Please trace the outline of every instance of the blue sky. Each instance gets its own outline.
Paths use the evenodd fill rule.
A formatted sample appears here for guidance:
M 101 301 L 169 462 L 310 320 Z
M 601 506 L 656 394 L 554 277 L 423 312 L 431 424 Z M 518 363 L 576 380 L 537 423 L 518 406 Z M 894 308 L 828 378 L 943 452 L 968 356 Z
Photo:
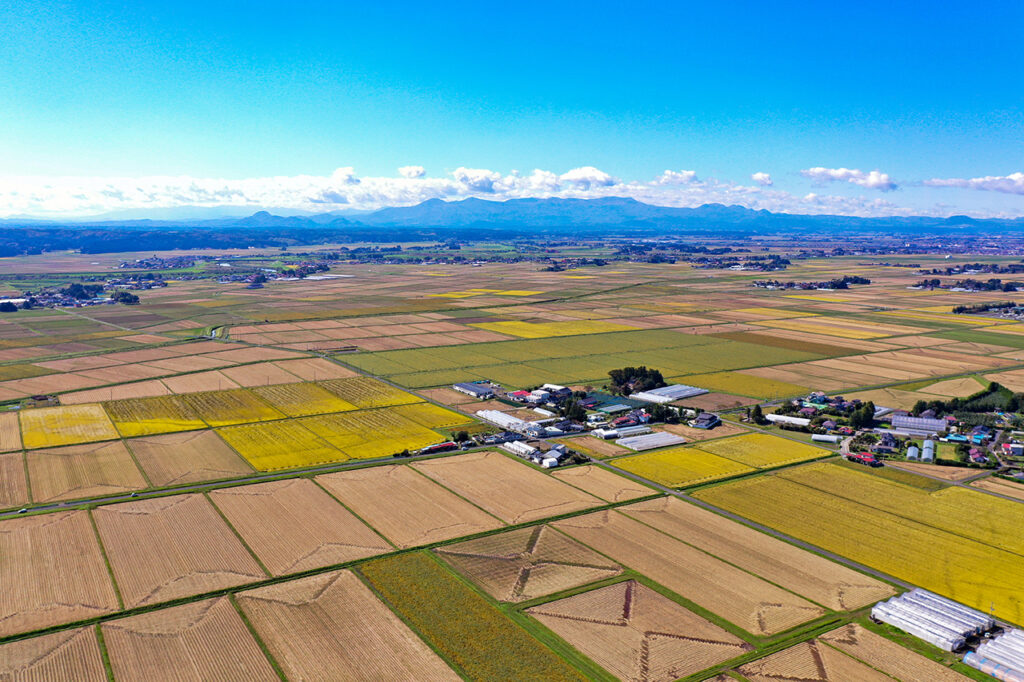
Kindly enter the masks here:
M 967 3 L 576 3 L 488 3 L 154 2 L 0 2 L 0 213 L 68 213 L 164 206 L 174 196 L 187 203 L 276 202 L 311 210 L 482 194 L 500 198 L 534 193 L 631 193 L 654 186 L 665 170 L 696 172 L 692 180 L 636 196 L 669 204 L 721 200 L 786 210 L 854 212 L 1024 213 L 1024 142 L 1024 70 L 1020 52 L 1024 7 L 1021 2 Z M 541 169 L 560 177 L 577 168 L 600 169 L 612 182 L 521 182 L 507 178 Z M 483 184 L 457 180 L 458 170 L 491 171 L 507 179 Z M 402 166 L 423 166 L 422 176 L 391 181 Z M 196 180 L 207 191 L 182 195 L 183 177 Z M 267 186 L 276 177 L 289 177 L 287 193 Z M 757 172 L 771 174 L 771 186 L 750 179 Z M 337 206 L 321 200 L 328 195 L 347 199 Z M 866 180 L 875 169 L 888 181 Z

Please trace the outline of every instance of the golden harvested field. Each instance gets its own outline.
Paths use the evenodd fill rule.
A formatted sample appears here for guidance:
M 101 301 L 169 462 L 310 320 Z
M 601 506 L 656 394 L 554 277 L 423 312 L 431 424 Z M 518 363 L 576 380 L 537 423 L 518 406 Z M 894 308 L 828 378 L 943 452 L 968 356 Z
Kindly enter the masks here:
M 318 483 L 398 547 L 405 548 L 437 542 L 502 527 L 501 522 L 423 475 L 404 465 L 391 465 L 331 473 L 316 477 Z
M 30 449 L 68 445 L 97 441 L 110 440 L 118 438 L 118 433 L 99 404 L 51 407 L 27 409 L 19 413 L 24 447 Z
M 460 405 L 476 401 L 474 397 L 454 390 L 450 388 L 435 388 L 433 389 L 423 389 L 418 392 L 427 398 L 446 405 Z
M 71 405 L 118 400 L 136 399 L 167 395 L 172 392 L 159 380 L 151 380 L 74 392 L 61 395 L 61 405 Z
M 122 441 L 70 446 L 62 448 L 30 451 L 26 456 L 27 466 L 33 501 L 46 502 L 119 493 L 148 488 L 148 484 Z
M 595 320 L 575 320 L 571 321 L 541 322 L 533 323 L 522 321 L 511 321 L 476 323 L 472 326 L 490 331 L 528 339 L 534 339 L 635 330 L 637 327 L 627 325 Z
M 561 443 L 572 449 L 599 459 L 630 453 L 629 449 L 616 445 L 613 441 L 601 439 L 591 436 L 579 436 L 570 438 L 552 439 L 557 443 Z
M 5 413 L 0 413 L 0 452 L 10 452 L 21 449 L 22 445 L 18 412 L 7 412 Z
M 556 522 L 552 525 L 605 555 L 642 574 L 750 633 L 761 636 L 775 634 L 825 614 L 823 609 L 774 585 L 615 511 L 607 510 Z
M 391 408 L 386 408 L 318 416 L 300 419 L 300 423 L 351 458 L 360 459 L 386 457 L 406 449 L 415 450 L 447 439 L 436 432 L 421 426 L 393 412 Z
M 253 469 L 212 430 L 167 434 L 137 438 L 126 441 L 143 471 L 154 486 L 165 486 L 235 477 L 251 473 Z
M 686 438 L 688 442 L 701 441 L 735 435 L 750 433 L 748 429 L 730 422 L 724 422 L 712 429 L 700 429 L 681 424 L 661 424 L 656 426 L 654 430 L 668 432 Z
M 895 592 L 892 587 L 873 578 L 714 513 L 674 497 L 663 497 L 619 508 L 621 512 L 719 558 L 833 610 L 852 610 L 892 596 Z
M 297 417 L 355 410 L 357 407 L 313 383 L 293 383 L 270 386 L 262 386 L 251 389 L 252 392 L 289 417 Z
M 50 680 L 73 680 L 77 682 L 106 682 L 107 676 L 95 631 L 93 627 L 84 627 L 0 645 L 0 680 L 7 682 L 26 682 Z
M 107 622 L 102 625 L 103 636 L 115 677 L 156 682 L 222 680 L 234 679 L 275 681 L 279 679 L 256 641 L 227 597 L 220 597 Z
M 187 405 L 211 427 L 258 422 L 283 418 L 285 415 L 249 391 L 243 390 L 229 390 L 183 395 Z
M 620 679 L 650 682 L 670 682 L 753 650 L 752 646 L 720 627 L 700 617 L 648 587 L 631 580 L 527 609 L 529 614 Z
M 416 462 L 410 465 L 509 524 L 521 523 L 602 505 L 602 501 L 591 495 L 578 490 L 526 465 L 496 452 L 478 452 L 452 457 Z
M 751 682 L 892 682 L 892 678 L 818 641 L 804 642 L 767 657 L 742 666 L 736 670 Z
M 273 575 L 281 575 L 345 562 L 390 551 L 394 548 L 364 523 L 309 479 L 300 478 L 215 490 L 210 493 L 210 498 L 241 536 L 248 546 Z
M 245 387 L 266 386 L 280 384 L 299 383 L 301 379 L 270 362 L 224 368 L 220 372 L 241 386 Z
M 730 459 L 718 456 L 693 447 L 672 447 L 663 450 L 617 459 L 612 463 L 615 467 L 669 487 L 679 488 L 755 471 L 755 469 Z
M 204 429 L 206 424 L 186 401 L 183 396 L 170 395 L 165 396 L 108 402 L 102 405 L 122 436 L 130 437 Z
M 296 421 L 275 421 L 266 423 L 248 424 L 217 429 L 217 433 L 257 470 L 266 471 L 308 466 L 330 462 L 342 461 L 349 459 L 346 455 Z
M 682 383 L 724 393 L 736 394 L 764 399 L 806 395 L 810 391 L 808 387 L 801 385 L 733 372 L 716 372 L 718 373 L 698 374 L 672 378 L 670 382 Z
M 857 479 L 830 476 L 838 466 L 811 465 L 829 468 L 829 477 L 840 489 L 832 492 L 811 487 L 811 479 L 788 480 L 778 473 L 716 486 L 696 493 L 698 498 L 812 544 L 986 612 L 993 606 L 995 616 L 1017 624 L 1024 623 L 1024 604 L 1020 599 L 1020 586 L 1016 576 L 1024 575 L 1024 559 L 1019 552 L 1019 533 L 1005 531 L 1003 526 L 1021 525 L 1016 516 L 1024 511 L 1019 503 L 953 487 L 933 494 L 890 481 L 873 482 L 874 476 L 850 471 Z M 971 497 L 941 495 L 951 490 L 966 493 Z M 985 545 L 980 536 L 998 544 Z M 928 500 L 938 494 L 939 505 Z
M 184 494 L 99 507 L 92 513 L 126 607 L 130 608 L 174 599 L 263 579 L 266 575 L 205 497 L 199 494 Z
M 219 371 L 210 371 L 165 378 L 162 382 L 175 394 L 186 394 L 216 391 L 221 391 L 239 388 L 238 384 Z
M 0 582 L 4 587 L 0 592 L 0 636 L 6 636 L 106 614 L 119 610 L 118 600 L 87 512 L 79 510 L 6 520 L 0 523 Z
M 986 387 L 975 378 L 969 376 L 937 382 L 919 390 L 918 392 L 932 394 L 944 397 L 967 397 L 984 389 Z
M 898 644 L 855 623 L 851 623 L 821 636 L 819 640 L 830 645 L 878 670 L 888 674 L 902 682 L 966 682 L 968 678 L 930 659 L 904 648 Z
M 1024 484 L 1014 482 L 992 477 L 988 477 L 971 483 L 972 486 L 984 490 L 1024 501 Z
M 395 406 L 423 401 L 419 397 L 394 387 L 379 380 L 363 376 L 349 378 L 328 380 L 320 383 L 319 385 L 346 401 L 362 409 Z
M 629 500 L 654 494 L 656 491 L 632 480 L 614 473 L 597 465 L 587 465 L 555 470 L 551 475 L 555 478 L 585 491 L 608 502 L 617 502 Z
M 930 464 L 919 462 L 893 461 L 888 461 L 885 466 L 890 466 L 914 473 L 921 474 L 949 481 L 960 481 L 970 477 L 979 475 L 980 472 L 976 469 L 972 469 L 965 467 L 949 466 Z
M 388 410 L 393 413 L 429 429 L 449 428 L 469 423 L 473 421 L 471 417 L 426 402 L 418 403 L 393 407 Z
M 29 497 L 23 456 L 21 452 L 0 454 L 0 508 L 19 506 L 29 501 Z
M 306 381 L 321 381 L 331 379 L 337 379 L 358 376 L 355 372 L 338 364 L 322 358 L 300 358 L 300 359 L 277 361 L 274 364 L 288 372 Z
M 730 459 L 755 468 L 766 468 L 813 459 L 834 454 L 830 451 L 786 438 L 762 433 L 753 433 L 700 444 L 694 447 L 699 450 Z
M 623 567 L 546 525 L 517 529 L 442 547 L 435 550 L 445 560 L 497 600 L 507 602 L 518 602 L 532 599 L 618 575 Z
M 442 680 L 456 682 L 461 679 L 350 571 L 338 571 L 240 593 L 237 598 L 238 603 L 289 679 L 319 680 L 338 679 L 373 682 L 384 680 Z

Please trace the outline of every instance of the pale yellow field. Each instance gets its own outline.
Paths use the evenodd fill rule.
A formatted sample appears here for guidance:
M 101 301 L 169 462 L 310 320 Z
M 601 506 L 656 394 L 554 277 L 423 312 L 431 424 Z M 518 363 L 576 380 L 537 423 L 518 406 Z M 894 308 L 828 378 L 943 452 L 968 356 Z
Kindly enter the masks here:
M 154 486 L 167 486 L 193 482 L 230 478 L 252 473 L 253 469 L 212 430 L 165 434 L 132 439 L 127 442 L 140 466 Z
M 874 633 L 854 622 L 820 636 L 820 640 L 903 682 L 967 682 L 968 678 L 934 661 L 909 650 L 882 636 Z
M 315 384 L 311 383 L 294 383 L 271 386 L 262 386 L 251 389 L 252 392 L 289 417 L 295 417 L 355 410 L 357 407 Z
M 437 542 L 501 527 L 502 522 L 404 464 L 336 472 L 318 476 L 317 482 L 398 547 L 405 548 Z
M 697 444 L 694 448 L 733 460 L 754 468 L 768 468 L 790 463 L 804 461 L 832 454 L 830 451 L 800 442 L 768 434 L 753 433 Z
M 509 523 L 520 523 L 596 506 L 603 504 L 598 498 L 567 485 L 526 465 L 496 452 L 479 452 L 452 457 L 414 462 L 410 465 L 488 512 Z M 507 493 L 512 490 L 516 491 L 515 496 Z
M 292 468 L 346 460 L 347 456 L 297 421 L 283 420 L 277 421 L 226 427 L 217 430 L 217 434 L 257 470 L 266 471 Z
M 31 451 L 25 455 L 33 500 L 37 502 L 49 502 L 77 498 L 93 497 L 149 488 L 148 484 L 122 441 L 115 441 L 95 444 L 89 444 Z
M 708 390 L 760 398 L 777 398 L 785 396 L 805 395 L 810 392 L 809 387 L 735 372 L 716 372 L 718 373 L 697 374 L 671 378 L 669 381 L 708 389 Z
M 629 500 L 653 494 L 657 491 L 596 465 L 586 465 L 554 470 L 553 477 L 609 502 L 617 502 Z
M 183 494 L 169 497 L 135 501 L 99 507 L 93 511 L 93 516 L 126 608 L 142 606 L 264 579 L 266 575 L 207 499 L 199 494 Z
M 28 409 L 19 413 L 24 447 L 30 449 L 67 445 L 115 439 L 119 437 L 117 431 L 99 404 L 86 404 L 84 405 L 51 407 Z
M 7 682 L 42 682 L 50 680 L 73 680 L 77 682 L 106 682 L 107 676 L 94 628 L 84 627 L 7 643 L 0 646 L 0 680 Z
M 817 641 L 801 643 L 767 657 L 742 666 L 737 669 L 749 682 L 802 682 L 808 679 L 808 673 L 816 675 L 812 679 L 822 682 L 892 682 L 892 678 L 845 654 Z
M 722 457 L 691 447 L 675 447 L 614 460 L 613 465 L 618 468 L 638 475 L 652 481 L 674 488 L 684 487 L 750 472 L 755 470 L 736 461 Z
M 206 424 L 186 402 L 183 396 L 170 395 L 156 397 L 108 402 L 102 405 L 123 437 L 131 437 L 193 430 L 206 428 Z
M 214 490 L 209 496 L 250 548 L 273 575 L 281 575 L 345 562 L 394 550 L 391 545 L 309 479 L 299 478 Z
M 477 323 L 470 325 L 483 329 L 522 338 L 546 338 L 633 330 L 637 327 L 596 320 L 575 320 L 562 322 L 540 322 L 534 323 L 519 321 L 510 321 Z
M 988 477 L 971 483 L 971 485 L 977 488 L 1024 501 L 1024 484 L 1004 480 L 992 477 Z
M 360 376 L 348 378 L 323 381 L 319 385 L 342 399 L 361 409 L 386 407 L 421 402 L 421 398 L 373 378 Z
M 824 609 L 763 580 L 615 511 L 607 510 L 555 522 L 555 527 L 611 558 L 639 572 L 752 634 L 765 635 L 777 633 L 825 614 Z
M 211 427 L 264 421 L 284 418 L 285 415 L 251 392 L 244 390 L 230 390 L 204 393 L 195 393 L 184 396 L 187 405 Z
M 387 408 L 317 416 L 301 419 L 300 423 L 351 458 L 360 459 L 386 457 L 406 449 L 415 450 L 447 439 L 437 433 L 419 425 Z
M 0 592 L 0 637 L 98 616 L 118 610 L 118 601 L 87 511 L 79 510 L 12 519 L 0 522 L 0 584 L 5 587 Z
M 193 681 L 239 679 L 271 682 L 280 679 L 227 597 L 220 597 L 107 622 L 102 625 L 103 637 L 116 678 L 155 681 Z
M 0 452 L 10 452 L 21 449 L 22 445 L 20 427 L 18 413 L 12 412 L 0 413 Z
M 23 456 L 21 452 L 0 454 L 0 508 L 19 506 L 29 501 L 29 497 Z
M 314 680 L 337 679 L 372 682 L 383 680 L 439 680 L 457 682 L 461 679 L 350 571 L 338 571 L 239 593 L 237 602 L 289 679 Z
M 472 422 L 472 417 L 426 402 L 418 403 L 393 407 L 388 410 L 393 414 L 399 415 L 423 427 L 430 429 L 448 428 Z

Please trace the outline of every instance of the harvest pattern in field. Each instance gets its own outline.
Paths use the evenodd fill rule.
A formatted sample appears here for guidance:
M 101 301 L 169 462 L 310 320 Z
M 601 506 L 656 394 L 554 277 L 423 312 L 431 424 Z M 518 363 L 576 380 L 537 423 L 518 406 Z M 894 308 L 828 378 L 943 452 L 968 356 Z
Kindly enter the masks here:
M 310 480 L 299 478 L 216 490 L 210 493 L 211 499 L 241 536 L 248 546 L 273 575 L 282 575 L 345 562 L 390 551 L 393 547 Z
M 626 566 L 636 570 L 687 599 L 755 635 L 774 634 L 824 614 L 823 609 L 778 587 L 615 511 L 607 510 L 555 522 L 556 528 Z
M 22 452 L 0 454 L 0 508 L 20 505 L 28 501 L 29 497 L 23 456 Z
M 442 547 L 434 551 L 499 601 L 512 602 L 525 601 L 618 575 L 622 567 L 546 525 L 514 530 Z
M 646 586 L 631 580 L 530 608 L 527 612 L 618 678 L 635 682 L 669 682 L 751 651 L 753 647 L 734 635 L 700 617 Z
M 602 505 L 602 501 L 587 493 L 582 492 L 528 466 L 496 452 L 479 452 L 454 457 L 414 462 L 412 466 L 487 511 L 508 523 L 521 523 Z M 508 491 L 517 491 L 513 496 Z
M 479 328 L 523 338 L 534 339 L 625 331 L 637 329 L 631 326 L 592 320 L 577 320 L 569 322 L 542 322 L 532 323 L 516 321 L 477 323 L 472 325 Z
M 354 405 L 339 398 L 335 395 L 313 383 L 295 383 L 251 388 L 252 392 L 289 417 L 297 417 L 353 410 L 358 409 Z
M 697 374 L 673 378 L 669 381 L 705 388 L 712 391 L 742 395 L 758 398 L 778 398 L 786 396 L 806 395 L 810 390 L 805 386 L 733 372 L 716 372 L 718 373 Z
M 214 430 L 199 431 L 167 434 L 137 438 L 126 441 L 143 471 L 154 486 L 168 486 L 194 482 L 230 478 L 252 473 L 253 469 L 220 438 Z
M 117 679 L 143 679 L 155 682 L 222 680 L 237 679 L 271 682 L 280 679 L 226 596 L 106 622 L 102 626 L 103 638 L 109 654 L 112 668 Z
M 833 610 L 852 610 L 888 598 L 894 594 L 893 588 L 875 579 L 675 497 L 662 497 L 618 508 L 621 512 L 729 563 L 739 567 Z
M 93 628 L 85 627 L 12 642 L 0 646 L 0 682 L 26 682 L 50 680 L 73 680 L 77 682 L 106 682 L 107 676 L 98 642 Z
M 285 415 L 249 391 L 243 390 L 222 391 L 188 394 L 184 397 L 187 405 L 211 427 L 282 419 Z
M 430 403 L 422 402 L 413 404 L 392 407 L 389 411 L 426 428 L 433 429 L 450 428 L 471 422 L 472 418 L 460 413 L 440 407 Z
M 396 388 L 379 380 L 368 377 L 359 376 L 350 378 L 336 379 L 321 382 L 319 385 L 337 396 L 361 409 L 385 407 L 408 404 L 423 401 L 419 397 Z
M 200 417 L 186 402 L 185 397 L 174 395 L 157 397 L 107 402 L 102 405 L 122 436 L 129 437 L 202 429 L 207 426 Z
M 105 565 L 102 553 L 86 511 L 69 511 L 3 521 L 0 526 L 0 582 L 4 587 L 0 592 L 0 637 L 106 614 L 118 610 L 118 600 Z
M 832 648 L 817 641 L 801 643 L 780 652 L 745 665 L 736 669 L 750 682 L 892 682 L 892 678 Z
M 1001 495 L 1024 501 L 1024 485 L 1014 481 L 1009 481 L 993 477 L 989 477 L 970 483 L 974 487 Z
M 33 500 L 38 503 L 69 499 L 99 496 L 147 488 L 148 484 L 122 441 L 115 441 L 95 444 L 78 445 L 52 449 L 30 451 L 25 455 Z
M 699 444 L 694 448 L 733 460 L 754 468 L 768 468 L 796 462 L 804 461 L 834 454 L 827 450 L 784 438 L 768 434 L 754 433 Z
M 183 494 L 169 497 L 135 501 L 100 507 L 92 513 L 126 607 L 136 607 L 237 585 L 265 578 L 265 574 L 206 498 L 198 494 Z
M 335 679 L 376 681 L 405 679 L 455 681 L 460 678 L 434 653 L 350 571 L 339 571 L 296 580 L 240 593 L 237 601 L 274 658 L 289 679 Z
M 898 644 L 855 623 L 852 623 L 822 635 L 819 640 L 903 682 L 966 682 L 968 678 L 944 666 L 921 655 L 904 648 Z
M 4 413 L 0 413 L 0 452 L 9 452 L 21 449 L 22 445 L 19 418 L 17 413 L 9 412 Z
M 511 620 L 497 608 L 424 553 L 417 552 L 378 559 L 362 565 L 359 570 L 376 590 L 404 620 L 412 625 L 424 639 L 445 656 L 470 680 L 534 680 L 540 682 L 584 679 L 582 675 Z
M 618 502 L 625 501 L 654 494 L 654 490 L 596 465 L 587 465 L 557 470 L 552 474 L 555 478 L 581 489 L 608 502 Z
M 21 411 L 20 418 L 24 447 L 30 449 L 68 445 L 97 441 L 110 440 L 118 438 L 118 433 L 101 407 L 94 404 L 38 408 Z
M 347 460 L 347 456 L 297 421 L 280 420 L 264 423 L 246 424 L 218 429 L 217 433 L 257 470 L 267 471 L 299 467 Z
M 407 449 L 411 451 L 445 440 L 437 432 L 419 425 L 388 408 L 384 408 L 301 418 L 300 423 L 328 443 L 340 450 L 351 459 L 364 459 L 387 457 Z
M 713 481 L 754 471 L 754 469 L 738 462 L 692 447 L 673 447 L 653 452 L 617 459 L 612 463 L 615 467 L 669 487 L 678 488 Z
M 502 527 L 502 522 L 404 464 L 336 472 L 319 476 L 315 480 L 348 507 L 397 546 L 404 548 L 436 542 Z

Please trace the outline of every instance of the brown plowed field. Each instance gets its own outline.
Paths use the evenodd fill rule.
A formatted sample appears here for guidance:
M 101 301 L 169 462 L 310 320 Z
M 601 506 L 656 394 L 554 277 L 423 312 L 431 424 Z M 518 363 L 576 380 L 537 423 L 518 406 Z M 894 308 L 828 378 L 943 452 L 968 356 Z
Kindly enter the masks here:
M 117 400 L 138 399 L 169 395 L 171 391 L 159 380 L 146 381 L 80 391 L 61 395 L 60 400 L 62 405 L 72 405 Z
M 71 446 L 60 448 L 30 451 L 26 456 L 33 500 L 38 503 L 111 494 L 147 488 L 148 484 L 121 440 L 103 443 Z
M 279 575 L 331 565 L 392 551 L 393 547 L 309 479 L 299 478 L 217 490 L 210 493 L 212 500 L 272 574 Z
M 258 363 L 256 364 L 225 368 L 220 371 L 243 387 L 266 386 L 280 384 L 298 383 L 302 379 L 271 363 Z
M 14 452 L 0 455 L 0 508 L 19 506 L 29 501 L 25 470 L 21 452 Z
M 93 515 L 126 607 L 141 606 L 246 583 L 267 577 L 206 498 L 196 493 L 148 500 L 142 500 L 96 508 Z
M 1024 485 L 1021 484 L 992 477 L 988 477 L 971 483 L 973 487 L 1021 500 L 1024 500 Z
M 67 680 L 77 682 L 106 682 L 107 677 L 94 628 L 86 627 L 8 643 L 0 646 L 0 679 L 4 682 L 22 682 Z
M 688 599 L 755 635 L 768 635 L 780 632 L 824 614 L 824 610 L 786 591 L 615 511 L 601 511 L 587 515 L 555 522 L 554 526 L 617 561 L 638 571 Z
M 752 646 L 720 627 L 700 617 L 653 590 L 634 581 L 627 581 L 528 609 L 528 613 L 590 658 L 621 679 L 640 682 L 668 682 L 694 673 L 752 650 Z
M 435 551 L 489 594 L 500 601 L 515 602 L 528 600 L 618 575 L 622 569 L 620 565 L 545 525 L 509 531 L 439 548 Z
M 253 469 L 212 430 L 205 430 L 167 434 L 131 439 L 126 442 L 154 486 L 165 486 L 233 477 L 252 473 Z
M 210 391 L 218 391 L 239 388 L 238 384 L 217 370 L 166 378 L 161 381 L 175 394 L 186 394 Z
M 303 358 L 291 360 L 278 361 L 273 364 L 306 381 L 321 381 L 331 379 L 337 379 L 358 376 L 356 372 L 337 364 L 321 358 Z
M 215 680 L 263 680 L 269 682 L 278 680 L 276 673 L 227 597 L 220 597 L 107 622 L 102 625 L 102 632 L 116 679 L 177 682 Z
M 616 502 L 625 501 L 654 494 L 656 491 L 636 482 L 595 465 L 580 466 L 553 472 L 553 476 L 557 479 L 581 489 L 608 502 Z
M 118 609 L 118 601 L 87 511 L 70 511 L 2 521 L 0 527 L 0 584 L 0 636 L 5 636 L 114 612 Z
M 966 682 L 968 678 L 936 662 L 909 650 L 882 636 L 874 633 L 857 624 L 853 623 L 820 636 L 820 640 L 866 663 L 872 667 L 888 674 L 903 682 Z
M 828 646 L 816 641 L 799 644 L 762 659 L 742 666 L 737 669 L 749 682 L 892 682 L 892 678 Z
M 14 412 L 7 412 L 0 414 L 0 452 L 9 452 L 21 449 L 22 445 L 18 414 Z
M 445 458 L 416 462 L 412 466 L 501 519 L 509 523 L 522 523 L 591 507 L 600 506 L 603 502 L 589 494 L 582 492 L 524 464 L 513 460 L 497 452 L 481 452 Z
M 501 527 L 502 523 L 426 477 L 403 465 L 397 465 L 338 472 L 317 477 L 316 481 L 373 527 L 399 547 L 409 547 L 437 542 Z
M 396 616 L 351 572 L 341 571 L 311 577 L 240 593 L 236 600 L 289 679 L 314 680 L 343 680 L 377 682 L 384 680 L 461 680 L 454 672 Z
M 623 513 L 730 563 L 751 572 L 833 610 L 851 610 L 893 596 L 893 587 L 846 567 L 679 499 L 665 497 L 620 508 Z

